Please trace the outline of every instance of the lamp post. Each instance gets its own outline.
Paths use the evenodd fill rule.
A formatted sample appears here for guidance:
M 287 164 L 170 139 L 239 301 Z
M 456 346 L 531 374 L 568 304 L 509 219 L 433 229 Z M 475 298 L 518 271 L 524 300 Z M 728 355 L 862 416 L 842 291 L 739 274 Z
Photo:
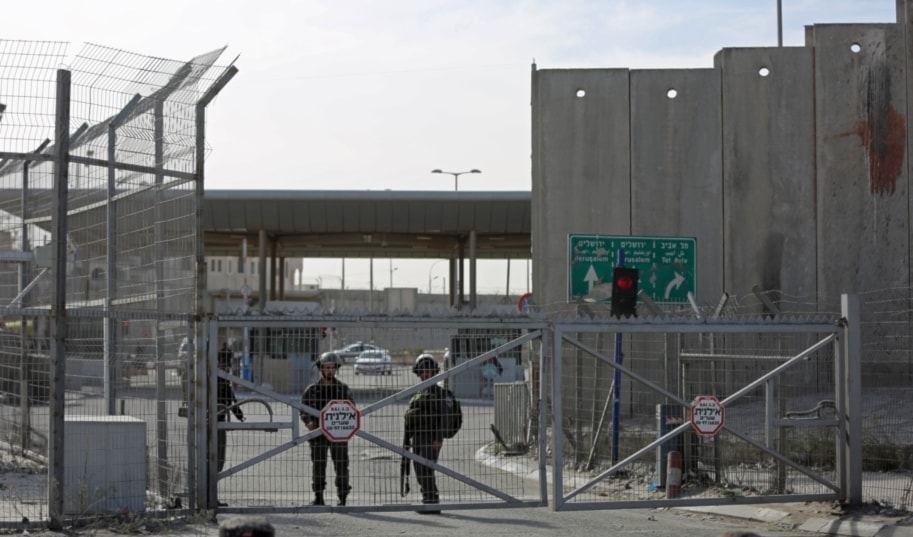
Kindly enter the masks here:
M 430 172 L 432 173 L 445 174 L 449 174 L 454 176 L 455 191 L 458 191 L 458 176 L 469 173 L 474 174 L 478 174 L 482 172 L 478 169 L 473 169 L 466 171 L 456 172 L 446 171 L 439 169 L 435 169 Z
M 443 261 L 445 261 L 445 259 L 440 259 L 434 262 L 433 262 L 429 268 L 428 279 L 428 293 L 431 294 L 432 292 L 432 279 L 433 281 L 432 274 L 433 268 L 439 263 Z
M 317 277 L 321 294 L 320 302 L 323 303 L 324 297 L 328 298 L 329 303 L 327 309 L 330 313 L 334 313 L 337 302 L 342 303 L 343 299 L 343 289 L 344 283 L 342 277 L 335 275 L 324 274 Z M 332 294 L 328 292 L 330 288 L 324 288 L 324 278 L 334 278 L 340 280 L 340 290 L 335 294 L 337 298 L 336 299 L 332 298 Z M 334 348 L 332 331 L 330 331 L 330 348 Z

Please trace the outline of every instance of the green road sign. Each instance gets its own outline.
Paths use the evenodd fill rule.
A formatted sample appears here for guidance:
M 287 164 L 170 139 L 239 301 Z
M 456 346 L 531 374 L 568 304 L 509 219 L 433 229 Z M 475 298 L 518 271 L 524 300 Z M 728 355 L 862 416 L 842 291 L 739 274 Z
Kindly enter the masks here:
M 568 240 L 568 302 L 589 297 L 601 301 L 610 301 L 610 296 L 604 290 L 611 287 L 613 268 L 618 265 L 619 250 L 624 252 L 624 266 L 639 268 L 639 287 L 656 303 L 678 303 L 687 301 L 687 293 L 696 293 L 696 242 L 695 238 L 669 237 L 646 237 L 591 235 L 571 235 Z

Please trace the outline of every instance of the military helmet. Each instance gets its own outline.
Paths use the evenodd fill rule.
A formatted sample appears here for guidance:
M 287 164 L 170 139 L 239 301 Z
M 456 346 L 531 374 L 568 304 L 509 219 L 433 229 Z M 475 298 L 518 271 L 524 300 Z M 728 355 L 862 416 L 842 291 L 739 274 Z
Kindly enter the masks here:
M 412 369 L 413 373 L 417 375 L 422 371 L 429 371 L 436 373 L 440 370 L 436 360 L 429 354 L 422 354 L 417 357 L 414 365 Z
M 343 361 L 341 357 L 337 354 L 333 352 L 328 352 L 321 355 L 317 362 L 318 367 L 324 364 L 331 364 L 335 365 L 337 369 L 343 365 Z

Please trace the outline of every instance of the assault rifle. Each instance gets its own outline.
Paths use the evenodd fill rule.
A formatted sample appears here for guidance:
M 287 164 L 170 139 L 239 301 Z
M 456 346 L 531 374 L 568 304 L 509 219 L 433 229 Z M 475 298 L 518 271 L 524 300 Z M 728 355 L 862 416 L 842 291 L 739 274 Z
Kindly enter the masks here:
M 401 496 L 404 497 L 408 495 L 410 491 L 409 477 L 411 461 L 406 455 L 403 455 L 401 460 L 400 477 L 400 486 Z M 404 434 L 403 447 L 407 452 L 411 446 L 410 443 L 410 435 L 408 431 Z

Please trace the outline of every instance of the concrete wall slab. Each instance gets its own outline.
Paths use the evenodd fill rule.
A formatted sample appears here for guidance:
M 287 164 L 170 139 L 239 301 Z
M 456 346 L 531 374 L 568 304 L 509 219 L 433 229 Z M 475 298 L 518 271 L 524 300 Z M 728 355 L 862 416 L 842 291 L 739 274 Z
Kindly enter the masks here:
M 534 138 L 532 238 L 535 301 L 538 306 L 548 309 L 563 309 L 567 307 L 567 238 L 569 234 L 627 235 L 631 233 L 629 110 L 629 71 L 624 68 L 533 71 L 533 133 Z
M 770 299 L 805 297 L 799 303 L 808 303 L 817 290 L 813 257 L 816 247 L 814 210 L 815 144 L 812 50 L 800 47 L 723 49 L 715 56 L 715 65 L 722 70 L 724 233 L 724 286 L 731 294 L 740 295 L 749 294 L 756 284 L 762 291 L 777 293 Z
M 898 25 L 816 25 L 806 34 L 815 54 L 815 102 L 817 133 L 817 196 L 819 301 L 837 301 L 840 293 L 852 293 L 874 288 L 907 287 L 910 283 L 909 175 L 905 167 L 907 122 L 904 26 Z
M 631 234 L 637 236 L 660 236 L 695 237 L 697 242 L 696 275 L 697 302 L 712 302 L 718 300 L 723 291 L 722 250 L 722 187 L 720 70 L 714 69 L 631 70 Z M 641 281 L 649 285 L 649 275 L 641 274 Z

